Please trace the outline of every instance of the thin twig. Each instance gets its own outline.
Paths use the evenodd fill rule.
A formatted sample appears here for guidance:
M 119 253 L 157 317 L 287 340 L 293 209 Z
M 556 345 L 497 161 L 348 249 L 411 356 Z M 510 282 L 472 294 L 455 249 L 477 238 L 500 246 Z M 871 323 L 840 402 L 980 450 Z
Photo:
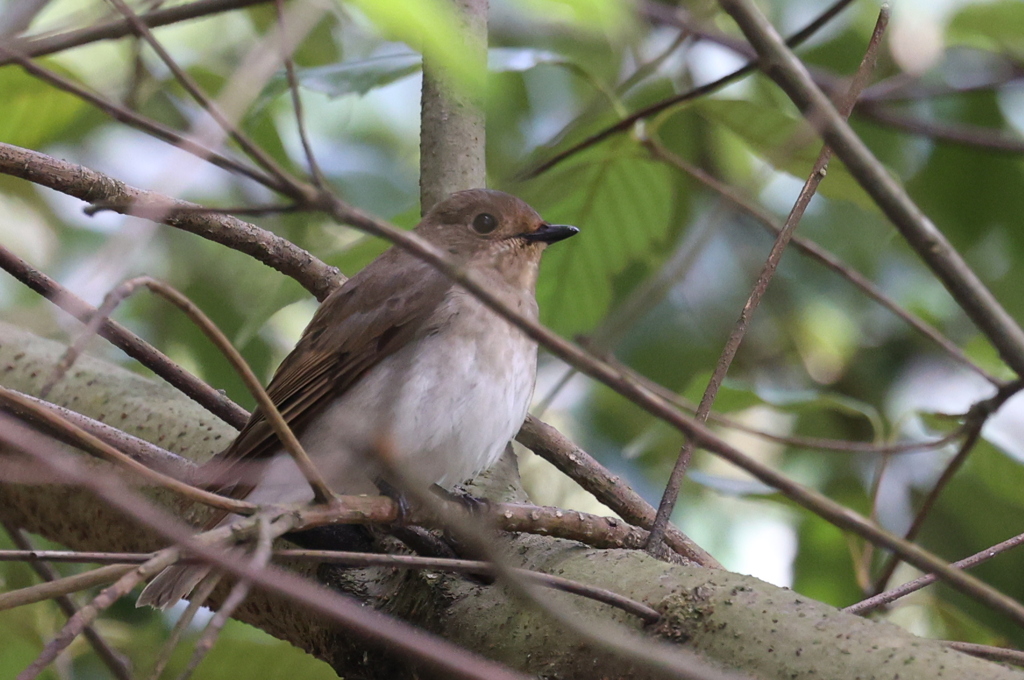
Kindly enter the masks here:
M 868 613 L 940 580 L 933 574 L 927 574 L 895 588 L 844 608 L 843 611 L 862 615 Z M 1024 534 L 1020 534 L 1012 538 L 995 545 L 962 560 L 953 563 L 950 565 L 960 569 L 967 569 L 984 562 L 1001 553 L 1024 544 Z
M 0 57 L 17 63 L 29 74 L 94 106 L 115 120 L 152 136 L 198 157 L 217 167 L 248 178 L 273 190 L 287 193 L 289 187 L 270 176 L 247 165 L 239 160 L 231 158 L 204 146 L 193 139 L 158 122 L 145 117 L 93 92 L 52 70 L 37 64 L 27 57 L 17 52 L 8 45 L 0 44 Z
M 326 189 L 328 184 L 317 161 L 308 137 L 304 117 L 304 111 L 292 54 L 287 45 L 282 40 L 281 49 L 281 57 L 284 65 L 292 101 L 292 108 L 295 116 L 297 130 L 313 183 L 318 189 Z M 285 16 L 283 0 L 274 0 L 277 20 L 282 27 L 281 34 L 285 34 L 283 27 Z
M 613 389 L 619 394 L 696 441 L 698 445 L 749 472 L 760 481 L 779 490 L 783 495 L 828 521 L 887 548 L 900 552 L 908 562 L 924 570 L 937 572 L 955 588 L 1004 613 L 1024 625 L 1024 606 L 970 575 L 951 568 L 935 555 L 884 530 L 855 512 L 836 503 L 819 492 L 799 484 L 767 465 L 746 455 L 713 434 L 705 425 L 685 416 L 672 404 L 645 386 L 642 379 L 621 368 L 615 368 L 506 305 L 472 272 L 466 270 L 414 233 L 400 230 L 373 218 L 330 195 L 321 194 L 317 204 L 337 220 L 386 239 L 429 263 L 472 294 L 485 305 L 562 360 Z
M 961 467 L 979 440 L 984 422 L 983 420 L 972 425 L 957 451 L 944 468 L 939 478 L 930 490 L 903 537 L 909 541 L 915 540 L 926 519 L 942 491 Z M 889 554 L 874 581 L 870 590 L 871 594 L 877 594 L 885 590 L 890 579 L 901 561 L 898 555 Z
M 1024 652 L 1017 650 L 978 644 L 955 641 L 944 641 L 943 644 L 950 648 L 967 654 L 999 663 L 1008 663 L 1017 666 L 1024 667 Z
M 455 573 L 465 573 L 489 576 L 495 575 L 496 571 L 491 563 L 477 560 L 452 559 L 406 555 L 310 550 L 280 550 L 273 553 L 276 558 L 358 567 L 375 566 L 409 569 L 429 569 Z M 538 585 L 582 596 L 623 610 L 648 623 L 658 620 L 661 616 L 658 611 L 646 605 L 608 590 L 557 576 L 527 569 L 510 568 L 515 575 Z
M 0 562 L 13 561 L 24 561 L 31 562 L 36 561 L 66 563 L 126 564 L 140 563 L 152 557 L 152 553 L 134 553 L 52 550 L 20 549 L 18 550 L 0 550 Z
M 858 107 L 858 113 L 879 124 L 916 135 L 947 143 L 1015 155 L 1024 154 L 1024 139 L 989 128 L 964 124 L 950 124 L 924 120 L 895 112 L 889 107 L 870 103 Z
M 93 648 L 97 655 L 115 678 L 119 680 L 134 680 L 127 659 L 110 645 L 91 624 L 84 629 L 83 634 Z M 14 544 L 20 549 L 28 551 L 34 550 L 34 546 L 22 530 L 5 522 L 1 524 Z M 36 560 L 30 560 L 29 565 L 44 581 L 51 582 L 57 581 L 61 576 L 46 563 Z M 66 593 L 53 598 L 68 619 L 77 613 L 77 605 Z
M 225 599 L 209 622 L 201 637 L 196 644 L 191 658 L 186 667 L 178 676 L 178 680 L 187 680 L 205 657 L 212 649 L 221 631 L 231 616 L 247 597 L 252 585 L 251 581 L 243 577 L 236 582 Z M 294 517 L 286 515 L 275 519 L 273 528 L 266 517 L 259 517 L 258 536 L 257 543 L 250 562 L 250 568 L 264 569 L 272 556 L 273 539 L 287 532 L 294 524 Z
M 206 94 L 190 75 L 178 65 L 149 28 L 124 0 L 107 0 L 126 18 L 135 33 L 141 37 L 158 56 L 177 81 L 230 138 L 234 140 L 247 155 L 281 184 L 290 187 L 290 192 L 295 192 L 297 188 L 294 179 L 271 157 L 239 129 Z
M 630 523 L 648 529 L 655 518 L 656 510 L 619 477 L 613 474 L 596 460 L 553 427 L 532 416 L 528 416 L 516 438 L 522 444 L 552 464 L 579 484 L 600 502 Z M 670 525 L 665 536 L 666 544 L 678 554 L 705 567 L 721 569 L 721 564 L 675 527 Z
M 31 37 L 23 38 L 17 43 L 19 52 L 29 57 L 45 56 L 95 42 L 122 38 L 132 33 L 131 27 L 126 20 L 122 19 L 102 24 L 41 37 Z M 147 26 L 154 28 L 210 16 L 268 2 L 270 0 L 197 0 L 187 4 L 175 6 L 141 15 L 141 19 Z M 0 58 L 0 66 L 12 63 L 10 58 Z
M 915 539 L 942 492 L 973 450 L 980 438 L 982 429 L 989 418 L 1007 401 L 1019 392 L 1024 386 L 1020 380 L 1001 388 L 993 397 L 977 403 L 972 407 L 965 418 L 966 434 L 957 452 L 948 463 L 922 503 L 909 528 L 904 536 L 906 540 L 910 541 Z M 899 555 L 890 554 L 874 583 L 874 595 L 883 591 L 900 561 Z
M 273 552 L 274 558 L 361 567 L 377 566 L 410 569 L 429 569 L 455 573 L 467 573 L 483 575 L 494 575 L 494 570 L 490 563 L 480 561 L 416 556 L 410 555 L 331 551 L 282 549 Z M 655 620 L 660 616 L 657 611 L 643 604 L 601 588 L 544 573 L 526 569 L 513 569 L 517 574 L 542 586 L 572 593 L 622 609 L 648 622 Z M 79 563 L 85 562 L 94 563 L 111 562 L 119 565 L 123 563 L 141 563 L 150 558 L 152 554 L 132 553 L 81 553 L 65 551 L 11 550 L 0 552 L 0 561 L 58 562 Z M 293 516 L 301 522 L 303 512 L 298 510 Z
M 100 335 L 148 368 L 213 414 L 237 429 L 241 429 L 249 417 L 247 412 L 222 394 L 186 371 L 161 352 L 119 324 L 109 320 L 100 328 Z M 53 279 L 36 269 L 0 244 L 0 267 L 9 273 L 15 278 L 83 323 L 87 322 L 96 312 L 95 308 L 68 291 Z
M 887 455 L 896 455 L 943 447 L 960 438 L 967 432 L 968 425 L 963 423 L 944 435 L 930 440 L 882 444 L 826 438 L 778 435 L 747 425 L 740 421 L 712 412 L 709 416 L 710 422 L 766 440 L 797 448 L 856 454 Z M 645 386 L 690 414 L 696 410 L 696 406 L 671 390 L 648 380 Z
M 68 422 L 94 436 L 135 460 L 151 468 L 182 481 L 191 483 L 195 481 L 194 474 L 197 467 L 193 461 L 166 450 L 145 440 L 61 406 L 56 405 L 14 390 L 10 391 L 43 410 L 50 412 L 61 421 Z M 35 411 L 29 411 L 14 407 L 9 410 L 24 421 L 46 429 L 50 435 L 72 445 L 78 444 L 73 435 L 69 436 L 65 429 L 55 430 L 48 428 L 45 422 L 34 418 Z
M 937 345 L 955 361 L 997 386 L 1003 382 L 970 360 L 963 351 L 932 326 L 916 315 L 900 306 L 869 279 L 814 242 L 795 234 L 791 244 L 803 254 L 820 263 L 848 281 L 870 298 L 896 316 L 916 331 Z M 725 183 L 673 153 L 655 140 L 650 139 L 647 145 L 648 150 L 657 158 L 684 172 L 728 200 L 740 211 L 748 215 L 776 236 L 782 229 L 782 225 L 778 223 L 771 214 Z
M 126 573 L 135 569 L 135 565 L 115 563 L 85 572 L 8 592 L 0 593 L 0 611 L 6 610 L 34 603 L 77 592 L 100 585 L 106 585 L 119 579 Z M 146 559 L 152 558 L 149 554 Z
M 740 68 L 714 81 L 658 102 L 632 114 L 617 123 L 602 130 L 530 169 L 521 173 L 520 178 L 525 180 L 536 177 L 554 167 L 565 160 L 613 136 L 630 130 L 636 122 L 649 118 L 669 108 L 701 97 L 716 91 L 756 70 L 758 62 L 752 61 Z M 851 0 L 838 0 L 805 27 L 788 39 L 786 44 L 795 47 L 810 37 L 853 1 Z
M 168 206 L 161 206 L 168 214 L 164 217 L 158 216 L 155 211 L 144 217 L 167 224 L 172 219 L 191 213 L 195 213 L 203 215 L 221 215 L 236 216 L 242 214 L 256 216 L 274 215 L 299 212 L 300 208 L 293 204 L 274 204 L 245 206 L 241 205 L 222 207 L 214 207 L 198 205 L 192 206 L 183 205 L 183 201 L 167 198 Z M 98 200 L 83 208 L 83 213 L 89 216 L 94 216 L 106 211 L 124 213 L 125 205 Z
M 86 626 L 90 625 L 101 613 L 147 578 L 157 573 L 174 562 L 178 555 L 177 547 L 160 551 L 144 564 L 133 568 L 120 577 L 113 585 L 107 587 L 88 604 L 80 609 L 67 622 L 53 639 L 47 643 L 34 661 L 17 676 L 17 680 L 33 680 L 64 650 L 73 642 Z
M 321 563 L 357 567 L 387 567 L 407 569 L 426 569 L 457 573 L 493 575 L 494 571 L 491 564 L 483 561 L 429 557 L 410 555 L 318 550 L 281 549 L 273 552 L 273 557 L 278 559 Z M 653 621 L 660 616 L 657 611 L 641 603 L 601 588 L 537 571 L 515 568 L 515 572 L 523 578 L 531 579 L 539 585 L 569 592 L 622 609 L 646 621 Z M 0 561 L 45 561 L 75 563 L 141 563 L 153 555 L 140 553 L 112 553 L 24 550 L 0 550 Z M 295 516 L 301 519 L 302 514 L 300 510 Z
M 227 359 L 251 393 L 287 452 L 291 455 L 309 483 L 317 503 L 328 503 L 334 496 L 323 477 L 306 453 L 287 422 L 281 415 L 259 379 L 220 329 L 190 300 L 168 284 L 144 275 L 124 282 L 108 294 L 95 317 L 85 331 L 85 337 L 97 327 L 99 322 L 106 318 L 119 303 L 143 286 L 178 307 L 204 334 Z M 68 355 L 72 356 L 77 343 L 68 349 Z
M 295 280 L 321 301 L 346 279 L 337 268 L 326 264 L 303 249 L 269 231 L 229 215 L 218 215 L 219 210 L 172 198 L 165 195 L 131 186 L 97 171 L 35 151 L 0 143 L 0 173 L 18 177 L 74 197 L 106 210 L 160 222 L 174 228 L 189 232 L 241 252 Z
M 822 149 L 782 229 L 778 234 L 772 248 L 736 323 L 731 331 L 699 404 L 695 416 L 701 422 L 706 422 L 718 393 L 752 320 L 753 316 L 773 278 L 783 254 L 826 172 L 832 153 L 826 144 Z M 682 447 L 669 477 L 651 529 L 647 551 L 654 555 L 663 554 L 662 542 L 696 443 L 688 438 Z M 867 84 L 876 62 L 878 49 L 889 19 L 888 5 L 883 5 L 878 17 L 864 56 L 854 76 L 841 108 L 841 115 L 848 117 L 861 91 Z
M 942 283 L 966 314 L 997 350 L 1003 361 L 1019 375 L 1024 375 L 1024 331 L 935 225 L 911 199 L 902 185 L 881 163 L 837 111 L 828 98 L 814 82 L 804 65 L 785 44 L 772 25 L 751 0 L 719 0 L 719 4 L 731 15 L 759 54 L 766 74 L 776 82 L 819 131 L 834 152 L 922 260 Z
M 150 680 L 158 680 L 169 662 L 183 635 L 194 620 L 196 615 L 216 588 L 222 578 L 221 573 L 215 571 L 210 573 L 200 582 L 189 596 L 188 604 L 184 611 L 175 623 L 165 639 L 149 676 Z
M 149 467 L 135 460 L 78 426 L 61 418 L 55 413 L 43 408 L 16 392 L 0 386 L 0 403 L 13 405 L 23 411 L 31 412 L 35 420 L 43 422 L 51 429 L 61 431 L 78 446 L 156 485 L 167 488 L 191 500 L 208 506 L 241 514 L 251 514 L 257 507 L 251 503 L 218 495 L 191 485 Z
M 36 659 L 18 675 L 18 680 L 32 680 L 81 634 L 84 627 L 90 625 L 106 609 L 141 583 L 179 560 L 184 551 L 178 544 L 153 554 L 147 561 L 125 573 L 114 583 L 106 588 L 87 605 L 77 611 L 50 642 L 46 644 Z M 216 550 L 218 546 L 242 540 L 257 525 L 261 518 L 248 518 L 235 526 L 222 526 L 203 533 L 188 541 L 189 551 L 199 546 L 206 550 Z M 14 446 L 43 464 L 78 483 L 82 482 L 83 472 L 73 458 L 50 451 L 48 456 L 45 452 L 45 439 L 37 442 L 37 447 L 12 442 Z M 104 482 L 98 485 L 113 493 L 119 484 L 104 476 Z M 229 560 L 234 557 L 233 552 L 223 551 L 223 559 Z M 132 493 L 122 486 L 119 493 Z M 57 466 L 56 461 L 61 459 L 63 463 Z

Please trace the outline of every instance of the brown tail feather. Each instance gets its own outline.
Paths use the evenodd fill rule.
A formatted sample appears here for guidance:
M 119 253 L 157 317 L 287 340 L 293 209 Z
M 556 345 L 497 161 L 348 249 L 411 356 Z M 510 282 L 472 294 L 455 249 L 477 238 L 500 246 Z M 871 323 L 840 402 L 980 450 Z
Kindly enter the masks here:
M 192 591 L 210 572 L 210 567 L 205 565 L 174 565 L 166 569 L 156 576 L 143 590 L 136 602 L 136 607 L 149 606 L 162 610 L 174 605 L 181 599 L 189 595 Z

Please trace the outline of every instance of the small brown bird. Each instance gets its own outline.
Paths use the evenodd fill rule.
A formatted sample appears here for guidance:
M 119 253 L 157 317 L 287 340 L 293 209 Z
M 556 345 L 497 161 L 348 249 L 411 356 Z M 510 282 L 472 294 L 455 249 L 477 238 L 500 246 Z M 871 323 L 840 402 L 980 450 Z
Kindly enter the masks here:
M 370 453 L 379 442 L 387 440 L 394 463 L 420 483 L 450 487 L 475 476 L 493 465 L 525 419 L 536 377 L 537 344 L 430 265 L 395 246 L 376 259 L 325 300 L 269 384 L 268 393 L 334 491 L 347 494 L 375 493 L 383 470 Z M 577 234 L 576 227 L 548 224 L 524 201 L 500 191 L 476 189 L 455 193 L 429 211 L 414 232 L 474 272 L 502 302 L 531 319 L 537 319 L 535 288 L 541 254 L 547 245 Z M 257 471 L 218 486 L 255 503 L 292 503 L 312 500 L 311 488 L 257 408 L 234 442 L 212 461 L 221 469 L 237 461 Z M 167 568 L 144 589 L 136 604 L 165 608 L 188 594 L 210 569 L 202 565 L 186 565 Z

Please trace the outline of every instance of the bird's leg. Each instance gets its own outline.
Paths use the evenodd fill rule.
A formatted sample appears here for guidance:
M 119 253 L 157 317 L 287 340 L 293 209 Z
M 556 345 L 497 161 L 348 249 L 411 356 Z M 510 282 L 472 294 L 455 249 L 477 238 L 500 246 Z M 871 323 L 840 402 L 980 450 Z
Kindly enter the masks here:
M 472 495 L 464 488 L 458 485 L 451 490 L 446 489 L 437 484 L 435 484 L 430 487 L 431 492 L 443 499 L 450 502 L 458 504 L 472 514 L 479 515 L 489 511 L 491 507 L 491 503 L 488 499 Z
M 374 482 L 381 494 L 382 495 L 389 498 L 396 504 L 397 510 L 397 516 L 395 524 L 400 526 L 405 524 L 410 514 L 410 505 L 408 499 L 405 494 L 387 480 L 382 477 L 378 477 Z

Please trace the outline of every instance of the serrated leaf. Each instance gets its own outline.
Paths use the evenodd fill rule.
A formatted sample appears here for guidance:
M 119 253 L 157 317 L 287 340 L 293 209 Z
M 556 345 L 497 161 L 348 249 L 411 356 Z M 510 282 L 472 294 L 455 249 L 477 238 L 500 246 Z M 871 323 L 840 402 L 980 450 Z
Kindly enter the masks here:
M 672 211 L 673 195 L 670 170 L 662 165 L 613 151 L 600 150 L 584 155 L 572 166 L 546 179 L 543 186 L 534 188 L 529 199 L 549 222 L 574 224 L 582 230 L 577 237 L 550 249 L 543 262 L 538 297 L 544 322 L 563 334 L 572 334 L 591 329 L 607 312 L 613 298 L 613 278 L 633 262 L 656 259 L 663 253 Z
M 753 153 L 776 169 L 803 180 L 808 176 L 822 148 L 821 141 L 804 119 L 789 115 L 777 108 L 745 100 L 709 99 L 694 103 L 697 112 L 711 122 L 723 126 L 744 143 Z M 829 164 L 826 178 L 820 183 L 819 192 L 828 197 L 850 201 L 862 207 L 874 209 L 874 202 L 849 173 L 840 161 L 833 157 Z

